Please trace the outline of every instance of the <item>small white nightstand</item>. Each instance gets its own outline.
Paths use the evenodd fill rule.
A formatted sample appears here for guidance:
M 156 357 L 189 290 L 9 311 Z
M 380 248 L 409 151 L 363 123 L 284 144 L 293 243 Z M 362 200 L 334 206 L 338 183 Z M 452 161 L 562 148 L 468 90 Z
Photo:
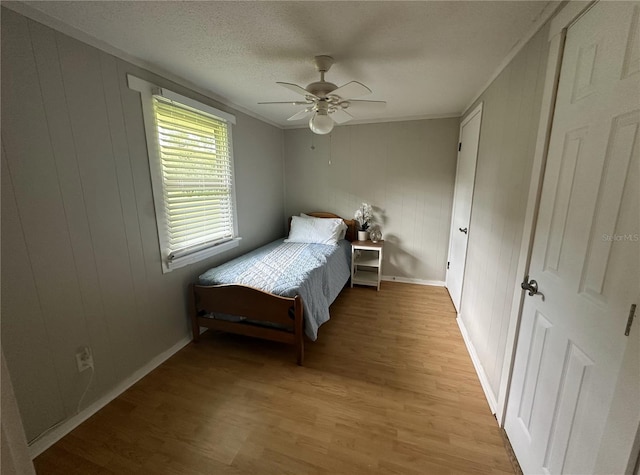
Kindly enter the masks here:
M 384 241 L 380 241 L 375 243 L 371 241 L 353 241 L 352 246 L 351 283 L 351 288 L 355 284 L 374 286 L 379 292 L 381 279 L 381 270 L 383 254 L 383 247 Z

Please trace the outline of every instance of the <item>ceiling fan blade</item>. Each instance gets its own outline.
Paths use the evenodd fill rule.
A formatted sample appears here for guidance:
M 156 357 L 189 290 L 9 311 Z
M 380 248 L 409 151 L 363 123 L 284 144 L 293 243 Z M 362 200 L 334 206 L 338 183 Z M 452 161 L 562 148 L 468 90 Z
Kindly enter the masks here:
M 261 102 L 257 103 L 260 105 L 269 104 L 288 104 L 296 106 L 299 105 L 308 105 L 313 103 L 310 101 L 276 101 L 274 102 Z
M 305 109 L 303 110 L 298 112 L 292 116 L 287 119 L 288 121 L 292 121 L 304 118 L 306 116 L 311 112 L 311 109 Z
M 306 97 L 309 96 L 316 98 L 316 96 L 310 93 L 305 89 L 295 84 L 282 82 L 278 82 L 276 83 L 290 90 Z
M 349 99 L 355 97 L 360 97 L 371 93 L 372 91 L 366 86 L 356 81 L 352 81 L 332 91 L 329 95 L 335 95 L 340 97 L 344 99 Z
M 344 110 L 340 109 L 338 109 L 333 112 L 330 113 L 330 116 L 336 123 L 341 124 L 353 119 L 354 117 L 350 114 Z
M 386 101 L 380 101 L 358 100 L 349 100 L 347 107 L 351 108 L 362 109 L 378 109 L 382 107 L 386 106 Z
M 381 105 L 386 105 L 386 101 L 376 100 L 363 100 L 351 99 L 348 101 L 352 104 L 362 104 Z

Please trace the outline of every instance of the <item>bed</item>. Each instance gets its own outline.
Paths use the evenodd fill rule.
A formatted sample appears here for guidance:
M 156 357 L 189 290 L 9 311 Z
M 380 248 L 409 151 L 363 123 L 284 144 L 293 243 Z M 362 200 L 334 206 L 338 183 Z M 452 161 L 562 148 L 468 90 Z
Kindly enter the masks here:
M 354 220 L 345 220 L 332 213 L 314 212 L 303 216 L 310 218 L 320 218 L 334 221 L 341 220 L 346 226 L 343 239 L 332 245 L 304 242 L 290 242 L 280 239 L 207 271 L 199 277 L 198 283 L 190 285 L 189 295 L 190 310 L 194 342 L 198 342 L 201 327 L 291 344 L 295 347 L 297 364 L 302 365 L 304 358 L 304 336 L 315 341 L 319 327 L 329 319 L 329 306 L 335 299 L 350 277 L 350 241 L 354 240 L 356 227 Z

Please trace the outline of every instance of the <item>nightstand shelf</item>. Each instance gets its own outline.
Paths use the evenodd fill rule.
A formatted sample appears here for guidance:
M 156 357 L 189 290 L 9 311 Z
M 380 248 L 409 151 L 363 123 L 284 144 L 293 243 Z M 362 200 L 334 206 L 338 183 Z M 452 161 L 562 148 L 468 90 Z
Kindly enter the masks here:
M 383 256 L 383 241 L 375 243 L 368 241 L 353 241 L 352 246 L 351 283 L 352 288 L 354 284 L 358 285 L 373 286 L 380 290 L 382 260 Z

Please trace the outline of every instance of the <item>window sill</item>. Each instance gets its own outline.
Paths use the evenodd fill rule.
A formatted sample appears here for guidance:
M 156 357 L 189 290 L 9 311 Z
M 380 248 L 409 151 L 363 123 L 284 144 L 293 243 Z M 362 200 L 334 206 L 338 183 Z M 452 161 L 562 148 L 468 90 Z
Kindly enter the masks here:
M 238 246 L 242 238 L 238 237 L 218 245 L 198 251 L 188 255 L 175 259 L 170 262 L 163 262 L 163 273 L 171 272 L 173 270 L 198 262 L 205 259 L 228 251 Z

